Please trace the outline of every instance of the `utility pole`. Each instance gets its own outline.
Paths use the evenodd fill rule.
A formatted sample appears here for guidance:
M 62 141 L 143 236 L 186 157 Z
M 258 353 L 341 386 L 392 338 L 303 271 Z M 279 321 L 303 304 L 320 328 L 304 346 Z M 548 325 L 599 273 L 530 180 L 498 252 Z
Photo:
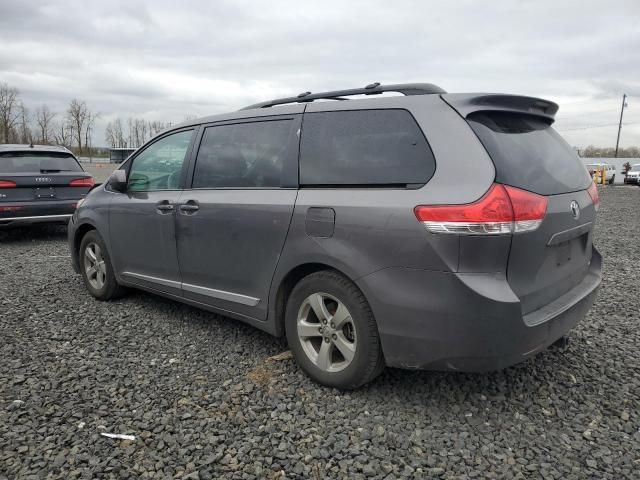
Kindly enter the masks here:
M 620 137 L 621 129 L 622 122 L 624 109 L 626 106 L 626 94 L 623 94 L 623 95 L 620 118 L 616 144 L 615 153 L 615 158 L 619 157 L 618 156 L 618 150 Z

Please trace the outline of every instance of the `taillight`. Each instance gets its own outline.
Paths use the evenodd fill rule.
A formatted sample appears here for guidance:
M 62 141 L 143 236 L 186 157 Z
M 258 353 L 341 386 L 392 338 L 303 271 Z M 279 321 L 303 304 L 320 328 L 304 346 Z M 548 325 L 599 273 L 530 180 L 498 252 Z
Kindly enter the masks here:
M 433 233 L 478 234 L 482 235 L 503 234 L 532 231 L 538 228 L 546 214 L 547 204 L 546 197 L 512 187 L 494 183 L 483 197 L 472 203 L 460 205 L 443 205 L 417 206 L 414 211 L 417 219 L 423 223 L 428 231 Z
M 544 196 L 509 186 L 504 186 L 512 205 L 514 216 L 514 232 L 526 232 L 535 230 L 542 222 L 546 214 L 548 199 Z
M 0 213 L 9 213 L 16 212 L 22 210 L 23 207 L 19 206 L 0 206 Z
M 587 192 L 591 199 L 596 211 L 598 210 L 600 201 L 599 196 L 599 195 L 596 184 L 593 181 L 587 190 Z
M 16 186 L 16 182 L 8 180 L 0 180 L 0 188 L 15 188 Z
M 95 181 L 93 177 L 83 177 L 85 178 L 80 178 L 74 179 L 70 181 L 69 186 L 76 187 L 92 187 L 95 185 Z

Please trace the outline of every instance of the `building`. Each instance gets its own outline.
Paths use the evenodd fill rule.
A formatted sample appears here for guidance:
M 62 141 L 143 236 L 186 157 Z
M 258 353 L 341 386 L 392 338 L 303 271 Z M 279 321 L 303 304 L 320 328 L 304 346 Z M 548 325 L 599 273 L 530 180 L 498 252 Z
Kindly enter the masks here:
M 133 152 L 137 150 L 136 148 L 110 148 L 110 163 L 120 163 L 130 156 Z

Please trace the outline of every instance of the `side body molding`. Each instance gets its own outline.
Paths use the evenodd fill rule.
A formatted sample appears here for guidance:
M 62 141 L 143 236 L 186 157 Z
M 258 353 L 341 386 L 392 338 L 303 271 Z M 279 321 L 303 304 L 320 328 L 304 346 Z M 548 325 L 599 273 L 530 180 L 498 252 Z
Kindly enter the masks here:
M 259 298 L 252 297 L 236 293 L 213 289 L 190 284 L 131 272 L 125 271 L 121 275 L 130 279 L 143 281 L 185 290 L 207 296 L 237 303 L 249 306 L 256 306 L 260 302 Z

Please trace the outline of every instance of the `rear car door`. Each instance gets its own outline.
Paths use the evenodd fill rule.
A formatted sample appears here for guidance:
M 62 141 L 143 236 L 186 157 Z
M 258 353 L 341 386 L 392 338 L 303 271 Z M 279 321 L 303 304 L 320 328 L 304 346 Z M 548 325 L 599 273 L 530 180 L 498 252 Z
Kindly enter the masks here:
M 12 219 L 38 217 L 63 220 L 72 214 L 78 201 L 86 195 L 94 184 L 92 176 L 84 171 L 73 155 L 69 152 L 26 150 L 0 152 L 0 223 L 8 222 Z
M 128 166 L 128 184 L 125 193 L 113 192 L 109 213 L 111 257 L 120 276 L 129 283 L 176 295 L 181 295 L 181 284 L 176 251 L 175 214 L 186 172 L 187 158 L 191 151 L 194 132 L 193 128 L 168 133 L 148 145 L 133 158 Z
M 294 114 L 212 124 L 203 127 L 193 170 L 191 188 L 184 192 L 177 210 L 178 256 L 184 297 L 212 306 L 262 320 L 266 318 L 268 293 L 273 275 L 287 235 L 297 194 L 297 171 L 298 135 L 301 121 L 300 115 Z

